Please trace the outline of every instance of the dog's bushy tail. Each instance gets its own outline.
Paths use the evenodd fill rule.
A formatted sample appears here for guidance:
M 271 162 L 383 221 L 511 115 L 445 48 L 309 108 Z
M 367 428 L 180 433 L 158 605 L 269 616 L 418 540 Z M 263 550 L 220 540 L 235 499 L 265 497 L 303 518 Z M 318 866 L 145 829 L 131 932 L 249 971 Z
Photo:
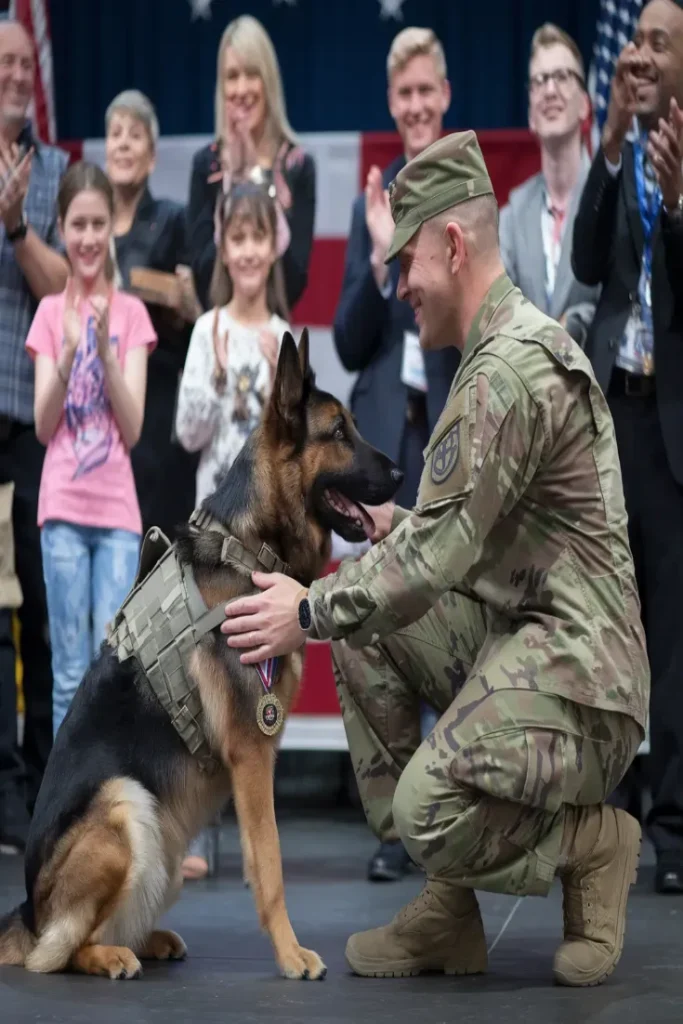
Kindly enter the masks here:
M 23 919 L 21 905 L 4 916 L 0 918 L 0 965 L 13 965 L 24 966 L 27 958 L 36 945 L 37 940 L 26 926 Z

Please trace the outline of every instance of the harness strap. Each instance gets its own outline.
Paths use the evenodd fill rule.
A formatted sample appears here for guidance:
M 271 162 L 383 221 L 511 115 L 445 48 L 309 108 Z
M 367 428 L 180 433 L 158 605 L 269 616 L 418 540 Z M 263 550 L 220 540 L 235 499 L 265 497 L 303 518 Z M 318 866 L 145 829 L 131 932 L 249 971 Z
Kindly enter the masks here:
M 194 621 L 207 610 L 193 579 L 188 590 L 188 577 L 178 562 L 174 546 L 170 547 L 131 592 L 114 619 L 107 640 L 121 662 L 135 658 L 160 704 L 189 751 L 196 757 L 202 770 L 212 775 L 222 767 L 219 761 L 212 753 L 204 729 L 204 713 L 198 690 L 188 671 L 198 638 Z M 224 612 L 220 605 L 210 613 L 220 621 L 218 611 Z M 205 633 L 210 627 L 205 621 L 202 626 Z
M 197 641 L 210 632 L 225 620 L 225 601 L 220 602 L 212 608 L 208 609 L 201 595 L 192 570 L 190 566 L 184 565 L 183 572 L 188 608 L 192 622 L 194 634 Z
M 220 556 L 222 562 L 236 561 L 240 563 L 251 572 L 262 569 L 268 572 L 276 572 L 291 576 L 290 567 L 264 542 L 253 547 L 246 545 L 234 536 L 217 520 L 204 510 L 197 509 L 192 514 L 189 520 L 190 527 L 200 531 L 204 531 L 220 533 L 224 538 Z

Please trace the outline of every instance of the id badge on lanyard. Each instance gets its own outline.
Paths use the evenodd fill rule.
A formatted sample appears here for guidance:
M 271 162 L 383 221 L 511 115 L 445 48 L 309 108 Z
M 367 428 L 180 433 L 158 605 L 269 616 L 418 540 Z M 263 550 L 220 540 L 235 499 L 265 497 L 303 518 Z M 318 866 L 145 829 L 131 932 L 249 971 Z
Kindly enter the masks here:
M 404 338 L 401 378 L 403 384 L 417 391 L 426 393 L 428 389 L 423 353 L 420 347 L 418 335 L 414 332 L 405 331 Z
M 651 314 L 652 247 L 654 230 L 661 205 L 661 195 L 658 185 L 648 194 L 645 179 L 645 169 L 644 164 L 645 154 L 640 140 L 636 139 L 634 143 L 636 188 L 641 221 L 644 233 L 643 266 L 645 273 L 642 285 L 639 289 L 641 302 L 646 308 L 641 312 L 641 316 L 646 317 L 651 321 Z

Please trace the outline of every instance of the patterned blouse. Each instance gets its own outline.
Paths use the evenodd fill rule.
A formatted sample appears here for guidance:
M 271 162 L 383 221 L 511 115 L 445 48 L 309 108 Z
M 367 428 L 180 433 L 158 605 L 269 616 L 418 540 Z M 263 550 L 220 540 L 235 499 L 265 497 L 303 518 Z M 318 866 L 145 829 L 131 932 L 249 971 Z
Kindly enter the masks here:
M 176 430 L 179 441 L 187 451 L 201 452 L 197 475 L 195 507 L 199 506 L 206 496 L 214 490 L 218 474 L 231 465 L 249 435 L 258 424 L 271 387 L 271 369 L 262 351 L 259 330 L 239 323 L 222 307 L 218 315 L 218 335 L 221 339 L 228 332 L 227 355 L 227 378 L 223 389 L 215 384 L 215 361 L 213 339 L 215 310 L 211 310 L 201 316 L 194 327 L 179 391 L 176 419 Z M 263 327 L 277 337 L 279 345 L 283 336 L 291 327 L 280 317 L 273 315 Z

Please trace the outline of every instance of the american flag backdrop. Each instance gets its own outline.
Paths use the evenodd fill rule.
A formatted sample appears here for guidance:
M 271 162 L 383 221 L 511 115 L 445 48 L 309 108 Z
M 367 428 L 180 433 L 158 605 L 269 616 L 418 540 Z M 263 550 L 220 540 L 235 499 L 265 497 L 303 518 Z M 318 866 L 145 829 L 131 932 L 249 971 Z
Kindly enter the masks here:
M 594 112 L 593 133 L 593 151 L 597 148 L 606 117 L 610 93 L 610 87 L 617 59 L 624 46 L 632 39 L 643 4 L 643 0 L 601 0 L 588 84 Z

